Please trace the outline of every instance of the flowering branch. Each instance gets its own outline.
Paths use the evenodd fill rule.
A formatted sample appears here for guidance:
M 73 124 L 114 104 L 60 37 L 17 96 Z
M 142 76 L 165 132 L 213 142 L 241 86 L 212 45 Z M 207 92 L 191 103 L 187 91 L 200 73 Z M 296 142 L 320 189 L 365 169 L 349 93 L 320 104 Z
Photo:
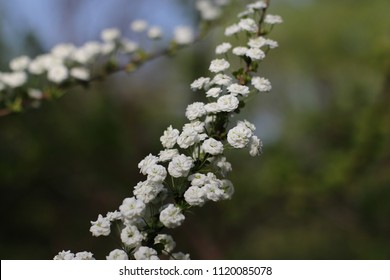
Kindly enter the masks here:
M 30 107 L 38 107 L 43 100 L 50 100 L 63 96 L 66 90 L 79 85 L 85 86 L 94 81 L 103 79 L 109 75 L 124 71 L 130 73 L 135 71 L 147 62 L 163 56 L 172 55 L 181 49 L 204 38 L 208 29 L 203 29 L 196 36 L 190 27 L 184 26 L 177 26 L 174 31 L 174 37 L 168 46 L 158 51 L 150 52 L 140 48 L 137 43 L 121 36 L 120 30 L 113 28 L 103 30 L 101 34 L 102 42 L 88 42 L 79 48 L 71 44 L 60 44 L 54 47 L 50 53 L 41 55 L 31 60 L 28 56 L 21 56 L 14 59 L 9 64 L 11 72 L 0 72 L 0 117 L 14 113 Z M 197 0 L 197 9 L 200 15 L 202 26 L 211 27 L 211 23 L 221 15 L 221 6 L 226 5 L 227 1 L 210 2 L 206 0 Z M 129 25 L 132 31 L 138 33 L 146 32 L 149 39 L 158 41 L 162 36 L 162 29 L 157 26 L 148 27 L 148 23 L 143 20 L 136 20 Z M 121 66 L 120 61 L 128 61 Z
M 190 86 L 192 90 L 204 93 L 208 103 L 194 102 L 186 108 L 185 115 L 189 122 L 184 125 L 181 131 L 170 126 L 164 132 L 160 139 L 163 148 L 158 155 L 149 154 L 138 165 L 140 172 L 147 177 L 133 188 L 133 196 L 124 199 L 118 210 L 99 216 L 96 221 L 92 221 L 90 230 L 93 236 L 109 236 L 114 223 L 119 229 L 120 248 L 116 248 L 108 254 L 107 259 L 158 259 L 162 258 L 181 259 L 189 259 L 189 255 L 179 252 L 174 253 L 175 243 L 168 230 L 181 226 L 184 221 L 186 213 L 192 208 L 203 205 L 210 200 L 215 202 L 231 198 L 234 192 L 233 183 L 225 178 L 232 168 L 225 155 L 226 150 L 248 148 L 250 156 L 256 156 L 261 153 L 262 143 L 258 137 L 254 135 L 255 126 L 247 120 L 239 120 L 235 126 L 230 126 L 232 118 L 239 114 L 251 97 L 261 92 L 271 91 L 271 83 L 266 79 L 257 75 L 258 67 L 268 51 L 278 46 L 277 42 L 265 37 L 275 24 L 283 23 L 280 16 L 266 14 L 269 1 L 258 1 L 246 6 L 245 11 L 239 14 L 239 21 L 225 29 L 225 34 L 229 40 L 217 46 L 215 52 L 218 57 L 211 61 L 209 68 L 210 76 L 197 78 Z M 54 259 L 93 259 L 93 254 L 89 252 L 81 252 L 74 254 L 69 251 L 61 251 Z M 232 70 L 235 60 L 245 67 Z M 246 40 L 245 46 L 237 45 L 240 41 L 233 38 Z

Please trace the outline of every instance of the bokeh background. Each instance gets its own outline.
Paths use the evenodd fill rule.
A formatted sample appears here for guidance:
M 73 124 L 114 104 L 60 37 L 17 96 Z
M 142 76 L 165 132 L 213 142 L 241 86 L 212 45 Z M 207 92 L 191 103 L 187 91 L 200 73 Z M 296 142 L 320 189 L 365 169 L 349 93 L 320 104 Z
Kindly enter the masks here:
M 389 0 L 346 0 L 340 1 L 318 0 L 272 0 L 270 12 L 282 15 L 286 23 L 275 28 L 271 37 L 279 42 L 281 47 L 271 52 L 260 68 L 260 73 L 273 82 L 273 93 L 260 95 L 247 109 L 244 117 L 257 124 L 257 135 L 264 141 L 264 154 L 259 158 L 252 158 L 243 151 L 231 152 L 228 156 L 233 165 L 231 178 L 237 189 L 232 201 L 207 204 L 190 215 L 182 227 L 172 232 L 177 241 L 178 249 L 189 253 L 196 259 L 390 259 L 390 22 L 388 18 Z M 119 73 L 86 89 L 74 88 L 59 100 L 46 103 L 39 109 L 0 118 L 0 259 L 50 259 L 60 250 L 93 251 L 97 258 L 104 258 L 116 243 L 111 238 L 94 238 L 89 234 L 90 221 L 95 220 L 98 214 L 116 209 L 138 181 L 143 179 L 138 172 L 137 163 L 151 152 L 156 154 L 160 149 L 159 137 L 169 124 L 180 127 L 184 124 L 184 106 L 200 97 L 190 92 L 189 85 L 195 78 L 206 75 L 215 45 L 223 41 L 222 28 L 216 28 L 201 42 L 180 52 L 174 57 L 156 59 L 131 75 Z M 71 42 L 77 45 L 97 39 L 102 28 L 118 27 L 126 34 L 142 43 L 146 39 L 129 34 L 128 24 L 133 20 L 141 18 L 162 26 L 169 39 L 173 26 L 185 24 L 197 26 L 197 18 L 190 0 L 109 0 L 0 0 L 0 69 L 5 71 L 10 58 L 23 54 L 32 56 L 49 51 L 56 43 Z M 233 23 L 237 12 L 233 6 L 221 21 L 221 27 Z

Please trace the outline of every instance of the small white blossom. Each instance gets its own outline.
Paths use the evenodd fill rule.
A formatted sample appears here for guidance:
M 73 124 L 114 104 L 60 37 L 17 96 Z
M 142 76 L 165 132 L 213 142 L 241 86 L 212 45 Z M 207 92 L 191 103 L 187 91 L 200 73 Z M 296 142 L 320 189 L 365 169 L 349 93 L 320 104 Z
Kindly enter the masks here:
M 130 29 L 135 32 L 143 32 L 147 30 L 148 25 L 147 21 L 139 19 L 138 20 L 134 20 L 130 25 Z
M 73 254 L 70 250 L 66 251 L 64 250 L 60 252 L 52 259 L 57 260 L 73 260 L 75 257 L 74 252 Z
M 135 195 L 137 199 L 141 201 L 145 204 L 150 202 L 153 201 L 164 188 L 164 186 L 159 182 L 153 182 L 148 180 L 143 182 L 139 182 L 134 188 L 133 194 Z
M 227 88 L 228 92 L 229 92 L 234 95 L 237 96 L 237 95 L 241 95 L 245 97 L 248 96 L 249 92 L 249 88 L 248 87 L 244 85 L 240 85 L 235 83 L 236 84 L 232 84 L 228 87 Z
M 155 237 L 154 241 L 156 245 L 157 244 L 159 243 L 164 245 L 164 249 L 163 254 L 166 254 L 172 252 L 176 245 L 175 241 L 173 240 L 172 236 L 165 234 L 159 234 Z
M 182 177 L 186 177 L 193 166 L 194 164 L 192 158 L 181 154 L 181 155 L 174 157 L 168 166 L 168 171 L 171 176 L 177 178 Z
M 177 140 L 177 143 L 181 149 L 186 149 L 191 146 L 200 141 L 199 134 L 193 129 L 185 129 L 180 135 Z
M 253 157 L 258 155 L 261 154 L 262 150 L 262 141 L 256 136 L 252 136 L 250 142 L 249 146 L 250 150 L 250 155 L 253 156 Z
M 144 238 L 144 237 L 140 232 L 136 226 L 128 225 L 121 231 L 121 236 L 120 234 L 121 240 L 125 245 L 132 247 L 136 247 L 140 246 L 142 241 Z
M 106 55 L 110 54 L 115 50 L 116 46 L 117 45 L 113 42 L 104 42 L 101 46 L 101 54 Z
M 238 125 L 233 128 L 229 130 L 227 137 L 228 142 L 232 147 L 237 148 L 244 148 L 249 142 L 252 135 L 252 131 L 247 127 L 243 125 Z
M 95 221 L 91 221 L 92 227 L 91 225 L 90 231 L 92 234 L 92 235 L 97 237 L 100 236 L 107 236 L 109 235 L 111 231 L 110 228 L 111 224 L 109 220 L 110 219 L 105 218 L 101 215 L 99 213 L 98 219 Z
M 212 72 L 216 73 L 221 72 L 229 68 L 230 67 L 230 63 L 224 59 L 216 59 L 212 61 L 211 62 L 209 69 Z
M 134 254 L 134 258 L 137 260 L 159 260 L 158 256 L 157 255 L 157 251 L 152 248 L 146 247 L 147 246 L 142 246 L 137 249 Z
M 220 86 L 227 86 L 231 84 L 232 78 L 230 76 L 220 73 L 216 75 L 211 82 L 212 84 L 216 84 Z
M 163 147 L 170 149 L 171 148 L 175 145 L 180 133 L 179 130 L 171 128 L 173 127 L 171 126 L 169 126 L 164 132 L 164 134 L 160 137 L 160 141 L 161 141 Z
M 167 175 L 167 171 L 166 171 L 165 167 L 161 166 L 162 165 L 155 164 L 148 169 L 147 174 L 147 180 L 156 183 L 162 183 L 165 179 Z
M 79 63 L 84 64 L 88 63 L 98 55 L 100 54 L 102 50 L 102 46 L 100 43 L 91 41 L 93 42 L 88 42 L 81 47 L 75 50 L 72 55 L 72 59 Z
M 116 28 L 107 28 L 109 29 L 104 29 L 101 33 L 101 37 L 104 42 L 112 42 L 120 38 L 121 34 L 120 30 Z
M 75 254 L 75 256 L 73 260 L 95 260 L 95 258 L 94 258 L 92 253 L 91 252 L 83 251 L 84 252 L 79 252 Z
M 216 47 L 215 53 L 218 54 L 223 54 L 227 52 L 228 50 L 232 48 L 232 45 L 229 43 L 225 42 L 221 44 Z
M 188 26 L 177 26 L 174 30 L 174 40 L 175 40 L 177 44 L 184 45 L 186 45 L 192 43 L 195 39 L 195 37 L 194 32 L 192 28 Z
M 165 227 L 170 228 L 174 228 L 180 226 L 185 219 L 185 216 L 181 213 L 181 209 L 173 204 L 169 204 L 166 208 L 161 211 L 160 214 L 159 218 L 161 222 Z
M 138 43 L 135 42 L 126 38 L 125 38 L 121 40 L 121 48 L 124 53 L 129 54 L 133 53 L 134 52 L 139 48 Z
M 162 162 L 166 162 L 172 160 L 172 158 L 178 155 L 179 155 L 179 151 L 176 149 L 166 149 L 159 152 L 159 161 Z
M 219 201 L 219 200 L 223 199 L 224 195 L 224 191 L 220 188 L 222 185 L 222 181 L 217 179 L 211 181 L 210 182 L 205 184 L 204 188 L 207 199 L 211 200 L 215 202 Z
M 162 31 L 160 27 L 157 26 L 153 26 L 148 29 L 147 35 L 149 38 L 154 40 L 159 39 L 162 37 Z
M 132 220 L 139 218 L 144 213 L 146 206 L 142 201 L 133 197 L 129 198 L 125 198 L 122 203 L 119 209 L 125 219 Z
M 217 101 L 217 103 L 220 110 L 226 112 L 231 112 L 237 109 L 239 105 L 239 101 L 238 98 L 231 94 L 230 94 L 220 97 Z
M 117 220 L 121 220 L 122 216 L 121 212 L 119 211 L 115 211 L 111 212 L 107 212 L 106 217 L 110 222 L 117 221 Z
M 267 92 L 271 90 L 272 89 L 272 85 L 271 85 L 270 81 L 264 78 L 258 77 L 253 77 L 251 81 L 251 83 L 255 88 L 261 92 Z
M 279 24 L 283 23 L 283 20 L 281 16 L 277 15 L 273 15 L 267 14 L 264 20 L 265 24 L 266 23 L 274 25 L 275 24 Z
M 246 120 L 242 121 L 238 121 L 237 124 L 238 125 L 243 126 L 249 128 L 253 133 L 256 129 L 255 125 Z
M 75 78 L 81 80 L 85 81 L 90 79 L 90 75 L 89 70 L 83 67 L 75 67 L 70 70 L 70 75 Z
M 20 56 L 11 60 L 9 64 L 11 70 L 14 71 L 22 71 L 27 69 L 31 60 L 30 59 L 28 56 Z
M 252 48 L 260 48 L 266 45 L 267 43 L 267 39 L 263 37 L 259 36 L 261 37 L 252 38 L 249 40 L 248 45 Z
M 175 253 L 171 254 L 171 258 L 169 259 L 174 260 L 190 260 L 190 256 L 189 254 L 185 254 L 181 252 L 177 252 L 179 253 Z
M 205 189 L 197 186 L 192 186 L 187 189 L 188 190 L 184 193 L 184 197 L 187 203 L 192 206 L 202 206 L 205 202 L 205 197 L 206 199 L 205 193 Z
M 34 99 L 39 100 L 43 98 L 43 92 L 41 90 L 30 88 L 27 93 L 30 98 Z
M 192 82 L 190 86 L 192 90 L 198 90 L 207 87 L 210 81 L 210 78 L 201 77 Z
M 194 120 L 203 116 L 207 113 L 204 107 L 205 104 L 201 102 L 195 102 L 187 106 L 185 115 L 190 121 Z
M 255 11 L 252 9 L 248 9 L 242 12 L 237 15 L 238 18 L 246 17 L 253 14 Z
M 230 26 L 225 29 L 225 36 L 231 36 L 241 31 L 241 27 L 239 26 L 240 25 L 234 24 Z
M 267 4 L 263 1 L 258 1 L 247 5 L 247 8 L 250 9 L 260 10 L 261 9 L 267 8 Z
M 118 249 L 114 249 L 116 250 L 111 251 L 107 257 L 106 255 L 106 259 L 109 260 L 128 260 L 128 256 L 126 252 L 122 250 Z
M 238 24 L 241 29 L 252 33 L 256 33 L 258 31 L 258 27 L 256 22 L 253 19 L 249 18 L 244 18 L 243 20 L 242 18 Z
M 219 170 L 220 174 L 224 177 L 230 172 L 232 171 L 232 167 L 230 163 L 226 161 L 226 157 L 218 157 L 214 159 L 213 164 L 219 168 Z
M 232 51 L 233 54 L 238 56 L 242 56 L 246 55 L 246 54 L 248 50 L 248 48 L 239 46 L 240 47 L 235 47 Z
M 66 44 L 59 44 L 52 48 L 51 53 L 53 56 L 58 58 L 62 60 L 70 58 L 75 50 L 76 50 L 76 47 L 72 44 L 68 44 L 64 43 Z
M 215 138 L 210 138 L 206 140 L 205 140 L 202 145 L 201 148 L 202 146 L 203 151 L 212 155 L 217 155 L 223 153 L 223 145 L 220 141 L 213 139 Z
M 190 175 L 188 178 L 189 181 L 191 181 L 191 185 L 193 186 L 197 186 L 201 187 L 202 186 L 206 183 L 207 177 L 206 175 L 200 173 L 197 173 Z
M 207 113 L 211 114 L 215 114 L 222 111 L 221 110 L 221 109 L 217 102 L 211 102 L 213 103 L 209 103 L 205 105 L 205 110 L 206 108 Z
M 246 56 L 250 57 L 253 60 L 260 60 L 264 58 L 265 58 L 265 54 L 261 49 L 257 48 L 251 48 L 246 52 Z
M 149 168 L 158 163 L 158 157 L 154 156 L 151 154 L 150 154 L 144 158 L 138 165 L 139 170 L 140 168 L 140 173 L 144 174 L 142 175 L 147 175 L 148 171 Z
M 205 127 L 205 123 L 198 120 L 196 120 L 189 123 L 186 123 L 183 127 L 183 131 L 186 130 L 193 130 L 197 133 L 200 134 L 204 132 Z
M 60 64 L 59 65 L 55 65 L 48 70 L 47 79 L 55 83 L 61 83 L 67 79 L 68 77 L 68 70 L 64 65 Z
M 217 98 L 220 94 L 221 92 L 222 94 L 222 89 L 218 87 L 214 87 L 210 89 L 206 92 L 206 96 L 209 97 Z
M 27 76 L 25 72 L 19 71 L 18 72 L 6 73 L 0 73 L 0 82 L 1 82 L 5 85 L 11 88 L 14 88 L 22 86 L 26 83 L 27 79 Z
M 223 199 L 227 200 L 231 198 L 234 193 L 234 187 L 231 181 L 226 179 L 224 179 L 220 181 L 222 181 L 222 184 L 220 188 L 223 190 Z

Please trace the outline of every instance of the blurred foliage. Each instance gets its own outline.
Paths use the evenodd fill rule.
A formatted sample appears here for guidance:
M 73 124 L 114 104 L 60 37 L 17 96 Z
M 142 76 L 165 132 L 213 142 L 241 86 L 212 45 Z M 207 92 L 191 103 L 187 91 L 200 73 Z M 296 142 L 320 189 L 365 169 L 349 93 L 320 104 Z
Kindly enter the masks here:
M 271 13 L 281 14 L 286 22 L 274 30 L 271 36 L 279 42 L 280 48 L 270 53 L 260 68 L 260 74 L 270 79 L 274 87 L 271 94 L 259 96 L 247 109 L 245 116 L 248 120 L 256 120 L 257 133 L 265 141 L 264 154 L 259 158 L 250 158 L 248 154 L 232 151 L 228 155 L 234 169 L 230 178 L 236 186 L 236 192 L 231 201 L 207 205 L 194 211 L 181 228 L 172 232 L 180 250 L 191 252 L 193 258 L 260 259 L 390 259 L 390 253 L 390 147 L 390 55 L 390 22 L 386 21 L 389 5 L 387 0 L 357 1 L 313 1 L 272 1 Z M 94 251 L 101 259 L 116 243 L 106 238 L 93 238 L 88 231 L 90 220 L 95 220 L 98 214 L 115 209 L 142 177 L 138 173 L 137 164 L 148 152 L 156 153 L 160 150 L 159 136 L 170 123 L 179 128 L 185 121 L 183 115 L 187 102 L 195 98 L 188 86 L 193 79 L 206 73 L 215 44 L 224 39 L 218 36 L 221 28 L 210 35 L 206 41 L 180 53 L 174 58 L 160 59 L 132 75 L 118 74 L 88 90 L 76 89 L 58 101 L 45 104 L 41 109 L 0 119 L 0 168 L 1 218 L 3 222 L 0 238 L 1 259 L 48 259 L 62 249 Z

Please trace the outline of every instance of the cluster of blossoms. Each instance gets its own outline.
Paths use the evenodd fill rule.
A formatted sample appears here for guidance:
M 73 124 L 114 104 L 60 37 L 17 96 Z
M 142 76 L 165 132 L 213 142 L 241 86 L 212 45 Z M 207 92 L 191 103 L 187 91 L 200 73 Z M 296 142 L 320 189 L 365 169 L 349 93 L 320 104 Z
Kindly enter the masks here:
M 148 52 L 140 47 L 138 43 L 123 36 L 121 31 L 116 28 L 109 28 L 101 31 L 101 41 L 90 41 L 79 47 L 69 43 L 59 44 L 52 48 L 50 52 L 33 58 L 24 55 L 15 58 L 9 62 L 9 71 L 0 73 L 0 116 L 13 112 L 18 112 L 27 107 L 36 107 L 40 105 L 41 101 L 58 97 L 62 95 L 62 91 L 72 86 L 80 84 L 84 85 L 91 81 L 121 70 L 133 71 L 144 62 L 155 57 L 159 54 L 173 52 L 176 48 L 193 43 L 198 38 L 190 26 L 177 26 L 173 31 L 171 43 L 166 49 L 153 53 Z M 226 4 L 229 0 L 197 0 L 196 4 L 202 20 L 207 21 L 215 20 L 221 12 L 221 7 Z M 150 25 L 144 20 L 134 20 L 129 26 L 132 33 L 145 33 L 150 40 L 157 40 L 163 37 L 163 30 L 158 26 Z
M 194 102 L 186 108 L 185 115 L 188 121 L 180 130 L 171 126 L 167 127 L 160 139 L 163 149 L 156 155 L 149 154 L 138 165 L 140 172 L 145 176 L 145 180 L 138 183 L 133 190 L 133 195 L 125 199 L 116 211 L 107 213 L 105 216 L 99 215 L 96 221 L 92 221 L 90 230 L 93 236 L 109 236 L 114 223 L 119 229 L 118 233 L 122 246 L 108 253 L 107 259 L 135 259 L 139 260 L 167 258 L 174 259 L 189 259 L 189 255 L 175 251 L 175 243 L 172 237 L 164 232 L 184 224 L 186 212 L 191 208 L 204 205 L 208 201 L 218 201 L 230 199 L 234 192 L 233 183 L 225 178 L 232 168 L 225 156 L 225 150 L 247 148 L 251 157 L 261 154 L 262 143 L 254 133 L 256 127 L 247 120 L 238 120 L 235 126 L 230 126 L 230 119 L 241 111 L 250 96 L 271 90 L 271 83 L 265 78 L 257 75 L 258 64 L 265 58 L 267 51 L 278 46 L 276 42 L 265 37 L 274 25 L 282 22 L 280 16 L 266 14 L 269 2 L 259 1 L 248 5 L 246 10 L 239 15 L 239 21 L 225 29 L 226 41 L 216 47 L 216 57 L 209 65 L 210 76 L 197 78 L 190 86 L 193 91 L 201 92 L 206 102 Z M 69 251 L 62 251 L 54 259 L 89 259 L 93 257 L 87 252 L 74 254 Z M 245 45 L 233 46 L 231 38 L 240 41 L 238 37 L 245 37 Z M 234 59 L 243 67 L 239 69 L 231 69 Z

